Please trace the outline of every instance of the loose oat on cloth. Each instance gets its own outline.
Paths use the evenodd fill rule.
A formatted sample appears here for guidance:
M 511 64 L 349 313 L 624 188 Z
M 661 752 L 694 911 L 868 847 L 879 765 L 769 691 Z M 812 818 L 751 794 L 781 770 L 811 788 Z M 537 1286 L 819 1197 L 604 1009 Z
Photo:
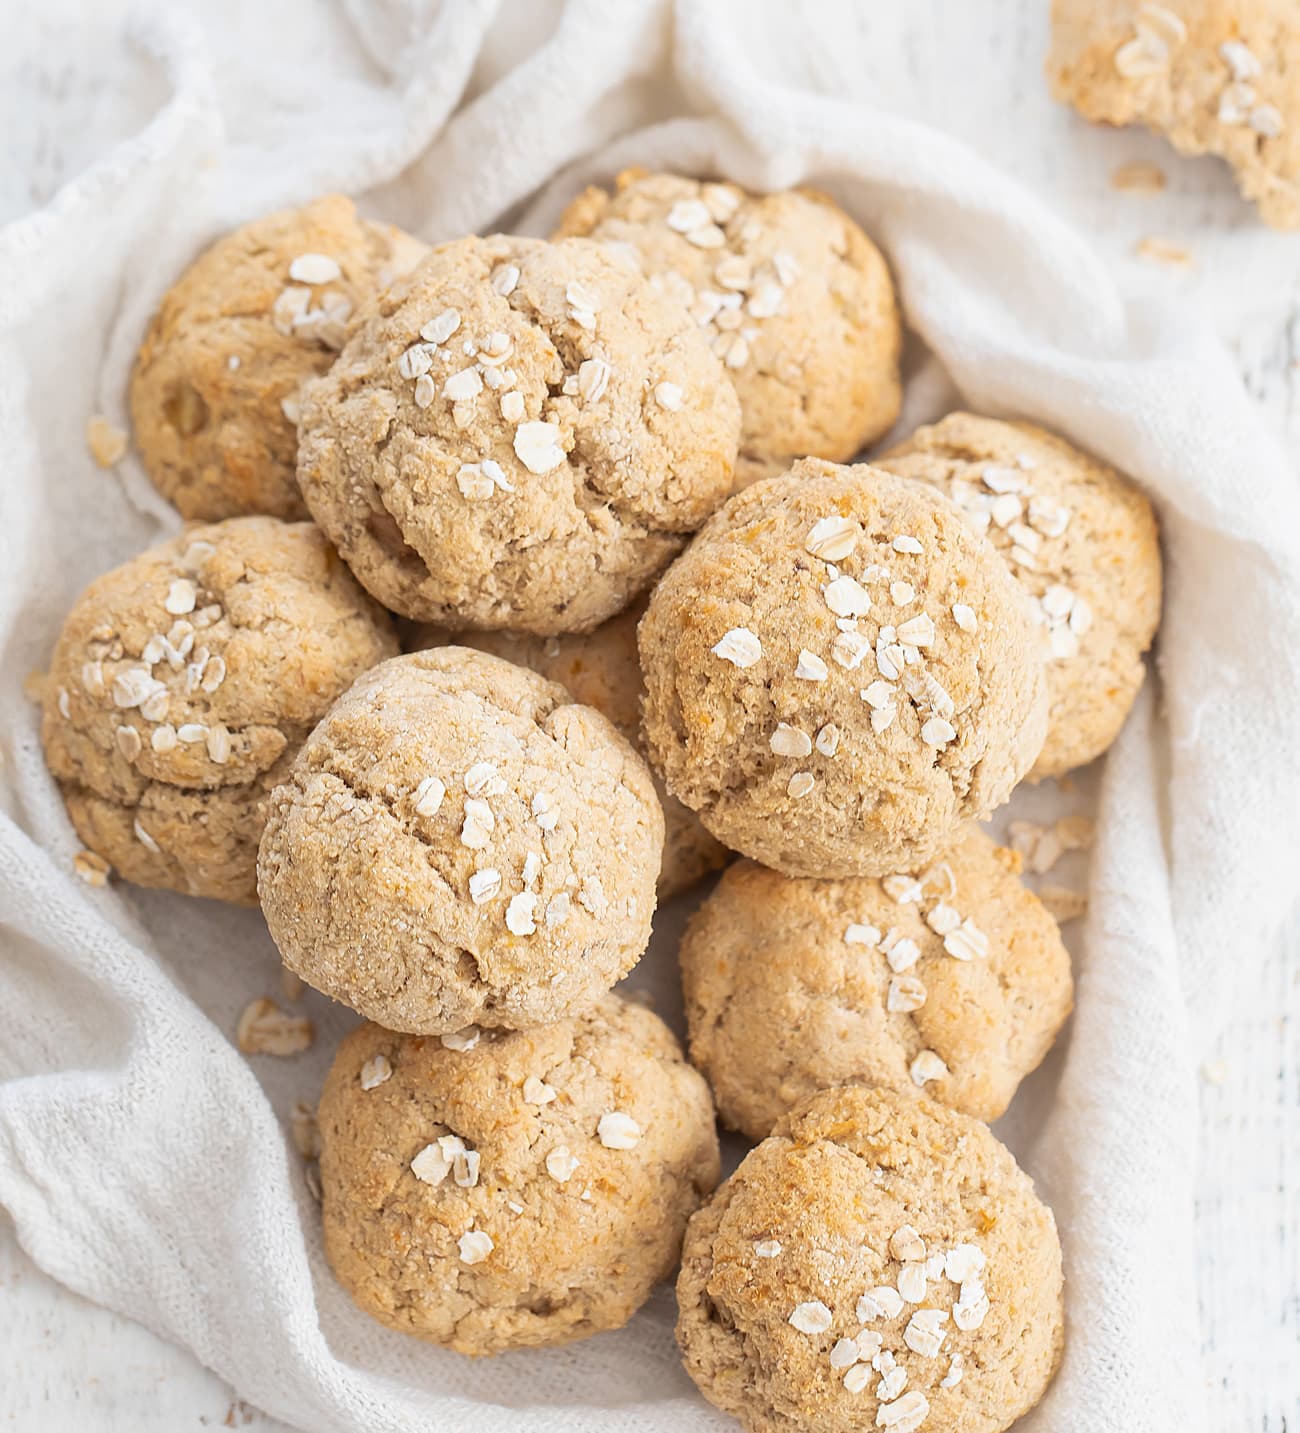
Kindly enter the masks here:
M 1225 350 L 1189 316 L 1157 305 L 1127 306 L 1088 246 L 1016 184 L 954 140 L 832 92 L 872 38 L 859 9 L 826 1 L 793 45 L 789 8 L 723 0 L 574 0 L 562 6 L 397 0 L 207 6 L 49 0 L 5 52 L 16 81 L 0 87 L 10 151 L 28 180 L 0 237 L 0 429 L 5 455 L 0 552 L 4 814 L 0 838 L 0 1195 L 27 1250 L 52 1276 L 187 1346 L 261 1408 L 315 1433 L 325 1430 L 579 1430 L 723 1429 L 678 1368 L 667 1288 L 623 1331 L 563 1350 L 473 1363 L 383 1330 L 355 1309 L 324 1267 L 311 1182 L 290 1137 L 296 1103 L 314 1101 L 329 1054 L 352 1017 L 312 995 L 286 989 L 258 914 L 78 878 L 78 847 L 41 758 L 27 684 L 83 583 L 177 526 L 130 456 L 104 470 L 85 446 L 92 416 L 124 428 L 128 362 L 154 304 L 201 244 L 237 221 L 333 188 L 358 194 L 365 210 L 432 241 L 504 225 L 544 234 L 579 187 L 632 163 L 716 172 L 758 188 L 810 180 L 833 194 L 884 248 L 899 279 L 908 322 L 935 355 L 908 393 L 908 418 L 924 422 L 955 402 L 1048 425 L 1140 479 L 1159 502 L 1170 572 L 1160 670 L 1104 767 L 1074 1019 L 1060 1054 L 1029 1082 L 999 1127 L 1054 1208 L 1065 1240 L 1069 1328 L 1063 1369 L 1026 1433 L 1160 1433 L 1201 1428 L 1192 1237 L 1196 1069 L 1227 998 L 1262 955 L 1294 884 L 1300 816 L 1289 782 L 1300 767 L 1300 500 L 1285 458 L 1252 409 Z M 310 1052 L 242 1054 L 233 1043 L 242 1012 L 259 998 L 316 1024 Z M 677 1001 L 673 954 L 679 912 L 669 911 L 640 980 L 670 1017 Z M 1009 815 L 1051 827 L 1068 803 L 1044 787 L 1019 797 Z

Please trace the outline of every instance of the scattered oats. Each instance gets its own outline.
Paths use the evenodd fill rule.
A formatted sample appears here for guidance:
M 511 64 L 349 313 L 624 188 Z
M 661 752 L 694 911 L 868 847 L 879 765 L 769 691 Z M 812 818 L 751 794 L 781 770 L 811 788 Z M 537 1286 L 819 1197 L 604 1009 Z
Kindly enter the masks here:
M 488 1234 L 482 1231 L 470 1230 L 460 1236 L 457 1242 L 461 1262 L 467 1265 L 475 1265 L 485 1260 L 493 1250 L 495 1246 Z
M 922 613 L 909 619 L 897 627 L 897 634 L 900 641 L 919 647 L 931 646 L 936 635 L 934 624 L 928 614 Z
M 906 1262 L 901 1267 L 897 1281 L 899 1295 L 909 1303 L 919 1303 L 925 1298 L 927 1283 L 925 1266 L 923 1262 Z
M 855 1341 L 861 1358 L 868 1361 L 872 1360 L 882 1352 L 883 1338 L 881 1332 L 863 1328 L 856 1336 Z
M 982 1283 L 977 1276 L 962 1282 L 959 1300 L 953 1306 L 952 1315 L 955 1325 L 964 1332 L 977 1330 L 981 1327 L 990 1309 L 990 1303 Z
M 751 295 L 746 306 L 748 312 L 752 317 L 762 320 L 773 316 L 780 312 L 784 304 L 785 296 L 782 286 L 778 282 L 764 281 L 759 284 Z
M 955 1244 L 946 1254 L 944 1261 L 944 1272 L 949 1279 L 958 1284 L 962 1284 L 981 1273 L 986 1266 L 986 1258 L 982 1251 L 975 1245 L 968 1243 Z
M 207 754 L 210 760 L 215 764 L 221 765 L 227 762 L 231 754 L 232 747 L 229 731 L 223 724 L 217 724 L 207 728 L 205 737 Z
M 578 1167 L 579 1161 L 565 1145 L 559 1145 L 550 1151 L 545 1158 L 545 1167 L 548 1173 L 557 1183 L 564 1184 L 570 1179 Z
M 494 898 L 500 890 L 501 878 L 499 871 L 494 868 L 484 868 L 475 871 L 469 878 L 468 886 L 471 899 L 474 905 L 482 905 Z
M 391 1064 L 386 1056 L 379 1054 L 366 1061 L 359 1072 L 359 1082 L 364 1092 L 378 1087 L 391 1078 L 393 1071 Z
M 730 337 L 724 336 L 715 347 L 728 368 L 739 369 L 748 362 L 750 354 L 748 341 L 741 335 Z
M 280 407 L 283 415 L 288 422 L 295 426 L 299 423 L 301 415 L 301 406 L 299 396 L 291 394 L 281 398 Z
M 889 707 L 894 701 L 896 690 L 891 683 L 881 680 L 875 680 L 861 694 L 863 699 L 874 709 L 879 710 Z
M 911 584 L 904 581 L 893 581 L 890 586 L 891 601 L 897 606 L 905 606 L 911 603 L 915 598 L 915 589 Z
M 178 616 L 193 612 L 196 605 L 197 593 L 194 583 L 186 578 L 179 578 L 171 583 L 168 594 L 164 602 L 164 607 L 168 613 Z
M 769 745 L 772 752 L 777 756 L 798 758 L 809 755 L 813 748 L 812 740 L 803 732 L 784 722 L 780 722 L 769 739 Z
M 509 296 L 515 290 L 520 278 L 520 271 L 518 267 L 512 264 L 503 264 L 493 270 L 491 277 L 491 285 L 496 294 L 503 297 Z
M 464 819 L 460 835 L 461 843 L 472 849 L 481 849 L 487 845 L 495 828 L 495 817 L 487 802 L 477 798 L 468 798 L 464 806 Z
M 555 424 L 550 422 L 531 421 L 520 423 L 514 435 L 513 446 L 516 454 L 527 469 L 536 474 L 545 474 L 565 462 L 565 452 L 560 443 L 560 428 Z
M 1057 885 L 1043 885 L 1037 892 L 1039 899 L 1051 915 L 1061 924 L 1080 917 L 1086 912 L 1088 903 L 1086 893 Z
M 913 1433 L 920 1428 L 928 1415 L 930 1406 L 926 1397 L 916 1390 L 905 1394 L 895 1402 L 885 1403 L 877 1410 L 876 1427 L 890 1429 L 895 1433 Z
M 397 364 L 399 376 L 409 380 L 417 379 L 431 371 L 435 349 L 425 344 L 413 344 L 402 353 Z M 417 401 L 421 407 L 427 406 L 430 399 L 420 400 L 417 396 Z M 433 386 L 431 381 L 429 388 L 431 392 Z
M 602 917 L 608 908 L 608 902 L 605 896 L 598 876 L 593 875 L 585 878 L 579 891 L 578 901 L 592 916 Z
M 553 810 L 552 799 L 547 792 L 536 792 L 532 798 L 530 805 L 530 809 L 540 828 L 546 831 L 554 830 L 558 822 L 558 814 Z
M 944 935 L 943 940 L 944 950 L 951 956 L 962 961 L 986 958 L 989 950 L 989 938 L 967 917 L 961 922 L 960 926 Z
M 956 735 L 955 728 L 945 719 L 934 715 L 922 725 L 920 734 L 923 742 L 933 747 L 941 749 L 955 739 Z
M 126 433 L 118 428 L 102 415 L 94 415 L 88 421 L 86 431 L 87 446 L 95 463 L 102 468 L 108 468 L 120 461 L 127 451 L 128 442 Z
M 124 709 L 137 707 L 152 694 L 159 690 L 165 690 L 162 683 L 155 680 L 147 669 L 142 667 L 131 667 L 118 674 L 112 685 L 112 696 L 115 706 Z M 63 713 L 63 702 L 59 707 Z
M 70 718 L 70 697 L 66 688 L 60 687 L 58 691 L 56 702 L 57 708 L 61 716 L 66 720 Z
M 800 1302 L 789 1315 L 788 1323 L 802 1334 L 815 1335 L 825 1332 L 831 1325 L 833 1317 L 830 1309 L 820 1300 Z
M 657 403 L 666 410 L 674 412 L 679 411 L 683 405 L 683 390 L 680 385 L 669 381 L 661 381 L 655 385 L 653 392 Z
M 953 620 L 963 632 L 973 632 L 979 624 L 975 617 L 975 608 L 967 608 L 966 602 L 955 602 L 952 609 L 953 615 Z
M 903 1224 L 891 1234 L 888 1244 L 889 1250 L 892 1257 L 902 1262 L 924 1261 L 927 1256 L 925 1243 L 911 1224 Z
M 490 477 L 484 472 L 481 463 L 461 464 L 457 474 L 457 486 L 462 495 L 469 501 L 482 501 L 492 497 L 494 485 Z
M 762 1258 L 773 1258 L 779 1256 L 782 1251 L 782 1245 L 774 1238 L 755 1242 L 754 1251 L 756 1256 Z
M 314 1026 L 309 1018 L 284 1012 L 269 998 L 263 997 L 253 1001 L 244 1008 L 237 1025 L 236 1040 L 239 1048 L 243 1053 L 288 1056 L 303 1052 L 311 1046 L 314 1038 Z
M 1019 469 L 989 464 L 982 469 L 981 478 L 984 485 L 995 494 L 1022 493 L 1027 489 L 1027 481 Z
M 913 1081 L 918 1087 L 922 1087 L 928 1082 L 945 1078 L 949 1071 L 945 1063 L 934 1051 L 927 1049 L 921 1051 L 911 1063 L 909 1072 Z
M 161 848 L 153 837 L 143 826 L 137 816 L 133 823 L 133 833 L 135 837 L 146 849 L 155 854 L 161 854 Z
M 430 818 L 440 809 L 446 790 L 444 783 L 435 776 L 428 776 L 421 781 L 413 793 L 414 808 L 417 815 Z
M 816 783 L 815 778 L 811 772 L 797 772 L 790 777 L 786 787 L 788 795 L 796 799 L 801 799 L 809 795 L 814 790 Z
M 911 1317 L 904 1331 L 904 1340 L 909 1349 L 925 1357 L 938 1357 L 946 1336 L 942 1326 L 948 1322 L 949 1314 L 945 1311 L 935 1308 L 917 1309 Z
M 714 654 L 741 669 L 748 668 L 758 661 L 762 654 L 761 644 L 758 637 L 751 630 L 742 627 L 729 630 L 711 649 Z
M 904 904 L 920 902 L 924 893 L 920 882 L 911 876 L 903 874 L 885 876 L 881 882 L 883 890 L 895 903 Z
M 881 947 L 894 974 L 900 974 L 914 966 L 920 955 L 920 947 L 912 938 L 903 936 L 897 928 L 891 928 L 883 938 Z
M 908 1381 L 908 1372 L 895 1364 L 882 1375 L 875 1390 L 876 1395 L 883 1406 L 891 1403 L 901 1395 Z
M 478 1026 L 471 1024 L 457 1031 L 442 1035 L 440 1041 L 444 1048 L 459 1052 L 467 1052 L 474 1049 L 480 1041 L 482 1031 Z
M 530 1076 L 526 1078 L 523 1087 L 522 1096 L 526 1103 L 541 1106 L 554 1101 L 557 1096 L 555 1089 L 537 1076 Z
M 692 230 L 711 223 L 712 217 L 706 205 L 698 199 L 683 199 L 675 202 L 666 215 L 665 221 L 668 227 L 679 233 L 687 234 Z
M 611 367 L 605 360 L 593 358 L 584 361 L 580 366 L 578 372 L 578 391 L 587 402 L 596 402 L 605 394 L 612 371 Z
M 632 1117 L 621 1111 L 610 1111 L 601 1116 L 597 1126 L 597 1135 L 601 1144 L 607 1148 L 621 1151 L 633 1149 L 641 1138 L 642 1132 L 640 1126 Z
M 470 367 L 449 376 L 444 383 L 442 391 L 444 397 L 455 402 L 475 399 L 482 391 L 483 387 L 482 377 L 476 368 Z
M 291 1137 L 298 1153 L 306 1160 L 317 1160 L 320 1154 L 320 1139 L 316 1113 L 315 1109 L 303 1101 L 298 1100 L 291 1111 L 290 1122 Z
M 857 1319 L 864 1324 L 880 1318 L 891 1319 L 897 1316 L 903 1309 L 903 1300 L 894 1288 L 887 1286 L 878 1286 L 869 1290 L 858 1299 L 855 1312 Z
M 795 676 L 800 679 L 819 682 L 827 680 L 829 673 L 825 662 L 820 658 L 806 649 L 801 649 L 799 654 L 795 671 Z
M 873 731 L 878 735 L 883 733 L 893 722 L 897 714 L 897 708 L 891 705 L 884 708 L 873 710 L 870 718 Z
M 105 687 L 102 660 L 86 661 L 81 668 L 81 684 L 88 694 L 95 696 L 100 696 L 104 693 Z
M 836 1370 L 850 1368 L 859 1361 L 860 1354 L 856 1340 L 841 1337 L 832 1348 L 829 1355 L 829 1362 L 831 1367 Z
M 175 749 L 178 740 L 176 730 L 171 724 L 164 724 L 155 728 L 151 735 L 150 744 L 154 751 L 161 754 L 165 754 Z
M 420 328 L 420 337 L 430 344 L 439 345 L 447 341 L 460 327 L 461 319 L 459 313 L 454 309 L 446 309 Z
M 1252 130 L 1261 137 L 1275 138 L 1281 135 L 1284 125 L 1282 113 L 1272 104 L 1262 104 L 1252 108 L 1247 119 Z
M 1258 77 L 1262 71 L 1262 66 L 1259 60 L 1245 43 L 1236 39 L 1230 39 L 1220 44 L 1218 52 L 1231 71 L 1234 79 L 1238 81 L 1247 81 Z
M 79 879 L 92 887 L 101 888 L 106 885 L 112 870 L 110 864 L 101 856 L 91 851 L 82 849 L 73 858 L 73 871 Z
M 872 649 L 870 641 L 857 630 L 841 630 L 832 643 L 831 650 L 832 659 L 847 670 L 855 670 Z
M 1168 46 L 1156 33 L 1139 26 L 1136 35 L 1119 47 L 1114 54 L 1115 69 L 1125 79 L 1140 79 L 1162 74 L 1167 70 L 1169 61 Z
M 508 930 L 515 935 L 526 936 L 536 932 L 535 913 L 537 898 L 535 894 L 525 891 L 514 895 L 508 904 L 505 919 Z
M 926 924 L 936 933 L 942 936 L 957 929 L 961 924 L 962 919 L 958 911 L 944 901 L 939 901 L 925 916 Z
M 725 232 L 711 221 L 693 228 L 685 233 L 685 237 L 693 246 L 704 249 L 714 249 L 724 247 L 726 240 Z
M 531 887 L 535 882 L 540 872 L 542 862 L 536 852 L 530 851 L 526 856 L 521 869 L 521 879 L 525 887 Z
M 295 257 L 289 265 L 289 277 L 297 282 L 310 285 L 320 285 L 329 283 L 339 279 L 342 271 L 337 261 L 330 256 L 314 252 L 308 252 Z
M 166 688 L 159 683 L 140 704 L 139 711 L 146 720 L 154 722 L 161 722 L 165 717 L 169 708 L 170 696 Z
M 861 527 L 855 520 L 841 516 L 832 515 L 819 519 L 809 531 L 805 543 L 806 550 L 813 555 L 828 561 L 841 561 L 853 552 L 861 536 Z
M 901 554 L 908 554 L 919 555 L 923 553 L 923 548 L 920 542 L 912 535 L 899 535 L 894 538 L 891 545 L 893 550 Z
M 1014 494 L 1004 494 L 997 497 L 989 506 L 987 510 L 993 522 L 999 527 L 1005 529 L 1019 520 L 1023 511 L 1023 504 L 1021 498 Z
M 861 617 L 871 609 L 871 599 L 866 590 L 851 576 L 840 576 L 828 583 L 823 589 L 824 598 L 831 611 L 842 617 Z
M 859 1393 L 865 1390 L 872 1377 L 872 1373 L 869 1363 L 857 1363 L 848 1369 L 843 1378 L 843 1387 L 850 1393 Z
M 1136 246 L 1135 253 L 1141 258 L 1173 267 L 1191 268 L 1195 262 L 1192 253 L 1186 248 L 1159 237 L 1150 236 L 1142 239 Z
M 143 745 L 142 740 L 137 730 L 132 726 L 119 726 L 115 732 L 115 739 L 117 747 L 124 758 L 129 761 L 133 761 L 140 753 Z
M 198 723 L 187 723 L 181 725 L 177 730 L 177 737 L 180 742 L 186 744 L 194 744 L 205 741 L 207 733 L 207 727 Z
M 545 914 L 546 925 L 550 928 L 563 924 L 569 918 L 571 911 L 571 902 L 568 893 L 561 892 L 551 898 L 546 907 Z
M 940 1383 L 941 1388 L 955 1387 L 960 1383 L 963 1375 L 963 1356 L 959 1353 L 954 1353 L 951 1357 L 948 1371 Z
M 924 984 L 918 977 L 903 975 L 891 978 L 887 996 L 887 1010 L 892 1013 L 911 1013 L 923 1006 L 927 998 L 927 990 Z
M 1028 510 L 1028 519 L 1031 526 L 1043 536 L 1052 539 L 1062 536 L 1067 529 L 1071 519 L 1071 510 L 1064 505 L 1040 496 L 1033 496 L 1030 500 Z
M 851 923 L 846 929 L 844 935 L 845 942 L 849 944 L 859 944 L 874 947 L 879 945 L 881 940 L 881 933 L 877 927 L 867 923 Z
M 827 758 L 835 756 L 840 744 L 841 735 L 838 726 L 832 723 L 827 723 L 817 732 L 815 743 L 817 750 Z

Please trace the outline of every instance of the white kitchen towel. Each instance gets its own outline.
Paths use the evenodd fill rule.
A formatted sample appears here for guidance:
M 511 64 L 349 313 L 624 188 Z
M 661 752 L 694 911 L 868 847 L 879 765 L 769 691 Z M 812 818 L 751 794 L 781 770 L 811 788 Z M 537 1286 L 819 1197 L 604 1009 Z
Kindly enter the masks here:
M 929 350 L 909 411 L 929 417 L 952 383 L 969 407 L 1040 420 L 1137 476 L 1160 505 L 1169 575 L 1159 669 L 1105 768 L 1076 1016 L 1063 1047 L 1022 1092 L 1003 1130 L 1058 1212 L 1066 1251 L 1069 1333 L 1064 1368 L 1026 1433 L 1193 1433 L 1202 1426 L 1191 1224 L 1197 1059 L 1235 987 L 1247 987 L 1292 889 L 1300 845 L 1300 500 L 1285 458 L 1253 412 L 1224 350 L 1196 321 L 1161 306 L 1128 307 L 1089 247 L 1015 182 L 952 139 L 872 106 L 870 87 L 845 81 L 875 61 L 873 7 L 746 0 L 518 0 L 379 0 L 124 4 L 50 0 L 7 16 L 0 109 L 10 160 L 0 241 L 0 703 L 5 757 L 0 786 L 0 1193 L 26 1249 L 52 1276 L 187 1346 L 255 1404 L 312 1433 L 424 1429 L 689 1430 L 731 1426 L 698 1398 L 676 1364 L 668 1288 L 626 1330 L 562 1350 L 473 1363 L 385 1331 L 354 1310 L 323 1264 L 316 1211 L 283 1128 L 295 1099 L 311 1100 L 348 1013 L 308 995 L 320 1034 L 310 1057 L 246 1060 L 228 1039 L 242 1004 L 277 987 L 277 961 L 258 914 L 119 886 L 95 892 L 71 877 L 75 841 L 43 763 L 24 676 L 42 664 L 78 589 L 176 524 L 130 459 L 109 475 L 90 465 L 81 433 L 94 410 L 121 419 L 130 357 L 152 305 L 205 239 L 239 220 L 334 187 L 431 240 L 512 224 L 539 233 L 581 181 L 635 162 L 722 174 L 756 187 L 812 182 L 838 196 L 889 251 L 911 328 Z M 674 911 L 667 912 L 641 976 L 672 1004 Z

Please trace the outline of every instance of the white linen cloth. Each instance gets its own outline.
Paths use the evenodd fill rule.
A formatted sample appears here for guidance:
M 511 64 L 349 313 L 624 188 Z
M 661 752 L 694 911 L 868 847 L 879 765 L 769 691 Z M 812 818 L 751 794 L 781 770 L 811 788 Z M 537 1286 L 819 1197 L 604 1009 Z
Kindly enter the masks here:
M 1196 321 L 1162 306 L 1128 307 L 1089 247 L 1022 188 L 954 140 L 883 111 L 843 82 L 847 57 L 870 52 L 872 15 L 846 2 L 802 7 L 815 29 L 774 0 L 570 0 L 566 5 L 437 0 L 139 5 L 51 0 L 10 13 L 0 105 L 11 162 L 0 241 L 0 710 L 6 759 L 0 785 L 0 1195 L 28 1252 L 52 1276 L 187 1346 L 254 1404 L 305 1430 L 696 1430 L 733 1426 L 699 1399 L 676 1363 L 668 1288 L 626 1330 L 562 1350 L 471 1362 L 384 1330 L 354 1309 L 323 1263 L 316 1212 L 283 1129 L 294 1100 L 312 1100 L 348 1013 L 308 996 L 320 1032 L 312 1055 L 294 1061 L 246 1060 L 229 1040 L 246 1000 L 277 989 L 277 959 L 258 915 L 164 893 L 87 889 L 70 874 L 76 842 L 40 756 L 37 713 L 21 692 L 82 585 L 177 524 L 131 460 L 105 475 L 86 456 L 83 423 L 96 410 L 123 421 L 128 363 L 151 308 L 204 240 L 253 215 L 336 188 L 431 241 L 498 226 L 541 232 L 580 182 L 632 162 L 721 174 L 755 187 L 814 182 L 842 200 L 889 252 L 911 328 L 933 355 L 912 354 L 908 419 L 933 417 L 949 402 L 1044 422 L 1138 477 L 1160 505 L 1169 578 L 1159 668 L 1104 769 L 1076 1015 L 1063 1047 L 1023 1091 L 1002 1129 L 1056 1211 L 1066 1251 L 1069 1335 L 1062 1371 L 1025 1433 L 1193 1433 L 1202 1426 L 1192 1239 L 1196 1062 L 1227 1000 L 1284 914 L 1300 849 L 1300 501 L 1284 456 L 1252 410 L 1224 350 Z M 640 976 L 672 1001 L 674 911 L 670 910 Z

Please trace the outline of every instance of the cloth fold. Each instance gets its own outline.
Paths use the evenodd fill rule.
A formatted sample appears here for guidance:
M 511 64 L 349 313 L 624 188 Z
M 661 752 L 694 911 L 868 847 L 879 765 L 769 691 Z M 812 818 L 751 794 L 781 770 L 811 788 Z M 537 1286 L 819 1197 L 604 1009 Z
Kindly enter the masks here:
M 208 6 L 48 0 L 5 54 L 29 125 L 46 137 L 39 202 L 0 229 L 0 429 L 6 455 L 0 540 L 0 703 L 7 759 L 0 775 L 0 1190 L 25 1249 L 52 1276 L 190 1348 L 253 1403 L 303 1429 L 411 1433 L 416 1429 L 701 1430 L 732 1426 L 697 1397 L 676 1362 L 671 1289 L 662 1289 L 628 1329 L 562 1350 L 473 1363 L 383 1330 L 353 1308 L 324 1265 L 316 1210 L 284 1131 L 294 1101 L 314 1099 L 334 1044 L 353 1017 L 309 994 L 319 1038 L 302 1060 L 245 1060 L 228 1039 L 243 1004 L 278 987 L 278 962 L 259 916 L 165 893 L 86 889 L 70 873 L 76 842 L 40 756 L 37 713 L 21 694 L 83 583 L 177 525 L 131 459 L 109 476 L 92 468 L 81 433 L 94 410 L 123 421 L 126 375 L 148 313 L 203 242 L 238 221 L 333 187 L 432 241 L 503 226 L 541 233 L 580 184 L 632 163 L 722 174 L 757 188 L 808 182 L 837 196 L 886 249 L 918 339 L 909 421 L 954 387 L 968 407 L 1041 421 L 1138 477 L 1159 505 L 1169 573 L 1158 671 L 1101 774 L 1100 825 L 1074 1021 L 1061 1051 L 1024 1088 L 1002 1130 L 1058 1212 L 1066 1252 L 1069 1335 L 1064 1368 L 1025 1433 L 1160 1433 L 1201 1428 L 1192 1243 L 1196 1063 L 1240 979 L 1284 915 L 1300 845 L 1300 805 L 1277 774 L 1300 771 L 1300 490 L 1217 341 L 1194 319 L 1163 306 L 1128 304 L 1085 242 L 1018 184 L 955 140 L 845 94 L 846 57 L 870 51 L 873 21 L 860 6 L 828 0 L 800 27 L 793 7 L 728 0 L 567 0 L 361 0 Z M 675 1006 L 675 910 L 669 910 L 635 979 Z M 1043 787 L 1017 799 L 1041 809 L 1057 798 Z

